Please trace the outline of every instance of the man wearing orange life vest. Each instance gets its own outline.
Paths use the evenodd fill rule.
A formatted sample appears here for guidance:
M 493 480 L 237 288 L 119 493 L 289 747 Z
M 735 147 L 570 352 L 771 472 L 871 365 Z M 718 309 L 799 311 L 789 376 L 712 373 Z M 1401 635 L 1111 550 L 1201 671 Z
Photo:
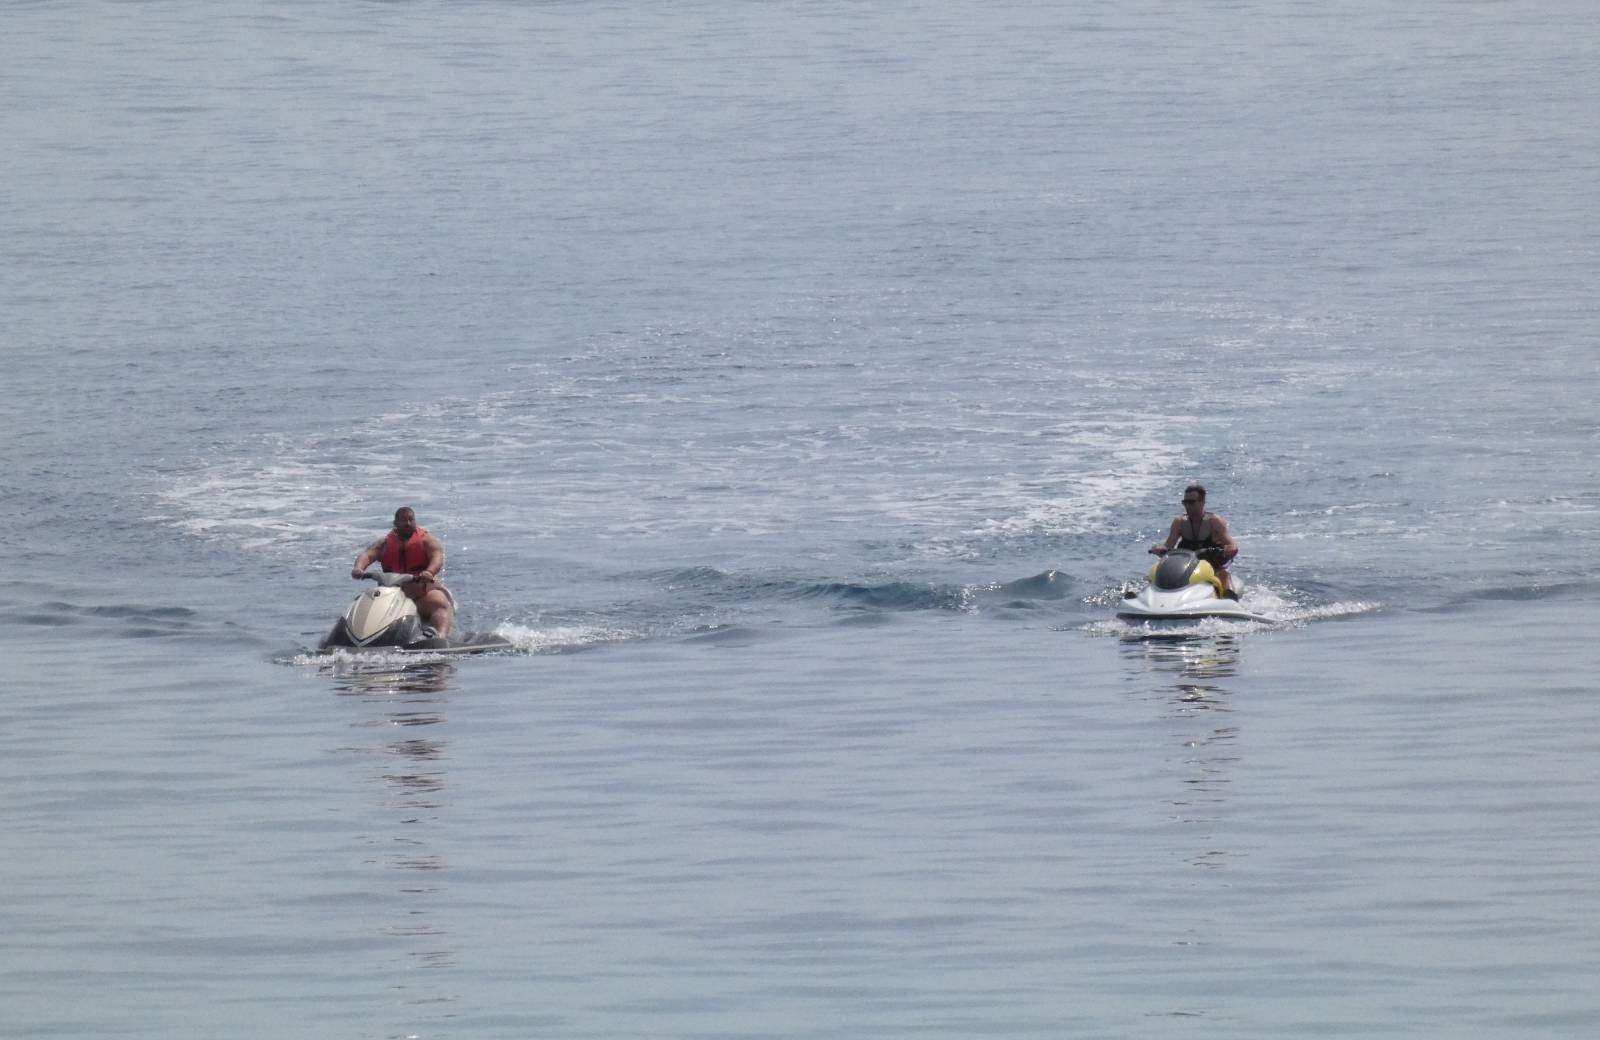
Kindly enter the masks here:
M 444 565 L 445 559 L 442 543 L 425 529 L 418 527 L 412 507 L 402 507 L 395 512 L 393 529 L 361 552 L 353 563 L 352 576 L 360 579 L 373 561 L 381 561 L 384 571 L 414 574 L 418 580 L 400 587 L 415 602 L 423 623 L 433 627 L 441 638 L 448 636 L 453 620 L 452 602 L 447 592 L 434 581 Z

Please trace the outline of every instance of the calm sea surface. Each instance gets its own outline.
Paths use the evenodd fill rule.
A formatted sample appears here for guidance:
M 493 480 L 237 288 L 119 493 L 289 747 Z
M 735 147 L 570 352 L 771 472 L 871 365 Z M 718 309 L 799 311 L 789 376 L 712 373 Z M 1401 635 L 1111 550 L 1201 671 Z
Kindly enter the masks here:
M 1600 1030 L 1600 696 L 1590 567 L 1600 509 L 1600 16 L 1590 3 L 474 3 L 10 3 L 0 51 L 0 485 L 14 525 L 1 610 L 0 1036 L 141 1038 L 1590 1037 Z M 355 591 L 348 564 L 403 503 L 445 542 L 465 628 L 499 630 L 517 652 L 452 662 L 318 656 L 311 650 Z M 1282 622 L 1151 639 L 1110 616 L 1195 479 L 1240 538 L 1246 603 Z

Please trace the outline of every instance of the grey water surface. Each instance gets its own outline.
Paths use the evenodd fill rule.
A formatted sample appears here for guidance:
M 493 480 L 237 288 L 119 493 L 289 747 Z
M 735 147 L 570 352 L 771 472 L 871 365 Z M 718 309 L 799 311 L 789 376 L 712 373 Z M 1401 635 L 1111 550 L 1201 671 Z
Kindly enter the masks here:
M 0 1035 L 23 1037 L 1590 1037 L 1600 1026 L 1600 728 L 1591 545 L 1600 520 L 1600 13 L 1574 3 L 531 3 L 158 3 L 11 3 L 0 39 L 0 480 L 13 530 L 0 611 L 6 807 L 0 865 Z M 405 503 L 445 542 L 464 627 L 500 632 L 516 652 L 450 661 L 313 652 L 355 589 L 348 564 Z M 1195 479 L 1240 538 L 1246 602 L 1276 624 L 1198 626 L 1158 639 L 1111 616 Z

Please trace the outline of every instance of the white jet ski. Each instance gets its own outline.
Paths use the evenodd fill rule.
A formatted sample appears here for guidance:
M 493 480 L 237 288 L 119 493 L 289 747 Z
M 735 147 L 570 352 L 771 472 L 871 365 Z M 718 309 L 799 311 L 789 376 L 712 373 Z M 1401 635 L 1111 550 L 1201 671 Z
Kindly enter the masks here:
M 1137 592 L 1127 591 L 1117 609 L 1117 618 L 1137 622 L 1179 621 L 1192 622 L 1211 618 L 1257 622 L 1272 622 L 1272 618 L 1251 611 L 1241 605 L 1237 598 L 1244 587 L 1236 575 L 1232 577 L 1233 588 L 1231 592 L 1226 591 L 1211 562 L 1204 558 L 1217 550 L 1169 550 L 1150 570 L 1148 585 Z
M 319 650 L 373 650 L 435 654 L 469 654 L 512 649 L 510 642 L 492 633 L 468 633 L 461 637 L 442 637 L 432 628 L 423 624 L 416 606 L 400 587 L 414 581 L 414 575 L 381 571 L 367 573 L 361 577 L 377 582 L 377 587 L 361 592 L 319 645 Z M 450 599 L 453 613 L 456 600 L 446 587 L 439 585 Z

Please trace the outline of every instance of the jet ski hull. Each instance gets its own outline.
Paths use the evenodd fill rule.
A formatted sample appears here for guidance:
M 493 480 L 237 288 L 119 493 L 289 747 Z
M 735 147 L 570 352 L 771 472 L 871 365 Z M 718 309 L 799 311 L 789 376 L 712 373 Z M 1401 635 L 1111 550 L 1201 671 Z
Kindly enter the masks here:
M 1136 622 L 1194 622 L 1213 618 L 1232 621 L 1269 623 L 1274 619 L 1246 609 L 1236 598 L 1219 596 L 1212 580 L 1200 580 L 1180 587 L 1164 589 L 1151 584 L 1137 593 L 1129 593 L 1118 606 L 1116 614 L 1119 619 Z M 1235 591 L 1243 589 L 1241 583 L 1234 579 Z
M 468 633 L 462 638 L 442 638 L 431 628 L 423 624 L 415 606 L 399 588 L 410 576 L 374 575 L 380 586 L 361 593 L 318 646 L 322 651 L 372 651 L 426 654 L 467 654 L 509 650 L 513 648 L 510 642 L 492 633 Z M 455 599 L 448 589 L 444 590 L 454 608 Z
M 1212 606 L 1179 610 L 1140 609 L 1130 606 L 1119 608 L 1116 615 L 1121 620 L 1137 622 L 1193 622 L 1214 618 L 1233 621 L 1267 623 L 1274 621 L 1270 617 L 1252 612 L 1233 604 L 1231 608 L 1223 602 Z
M 508 640 L 493 633 L 468 633 L 460 639 L 439 637 L 412 617 L 398 622 L 392 627 L 364 640 L 359 640 L 351 631 L 344 618 L 340 618 L 319 645 L 321 651 L 374 652 L 436 655 L 441 654 L 454 655 L 506 651 L 515 648 Z
M 508 651 L 515 648 L 508 640 L 491 633 L 469 633 L 462 641 L 435 638 L 418 644 L 383 649 L 404 654 L 439 655 L 465 655 Z

